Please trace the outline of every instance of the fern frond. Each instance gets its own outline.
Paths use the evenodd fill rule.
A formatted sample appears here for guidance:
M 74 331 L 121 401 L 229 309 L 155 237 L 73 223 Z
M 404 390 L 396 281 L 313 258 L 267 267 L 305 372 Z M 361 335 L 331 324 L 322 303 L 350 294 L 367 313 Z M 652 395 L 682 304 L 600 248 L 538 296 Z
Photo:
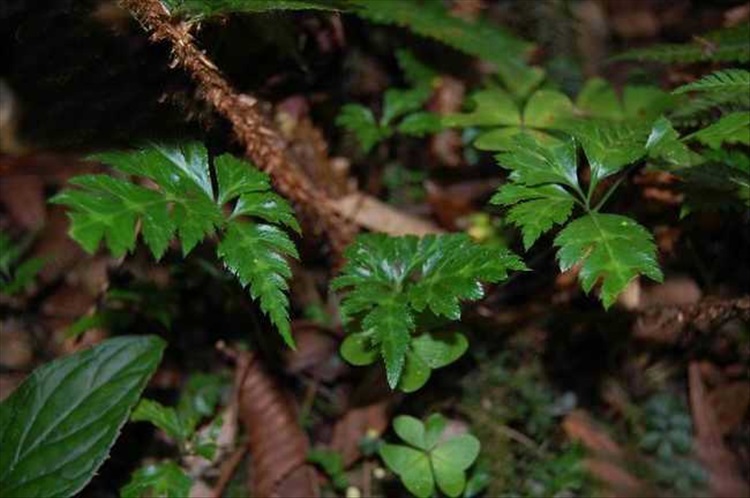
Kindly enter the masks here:
M 748 41 L 750 37 L 750 24 L 745 24 L 734 27 L 715 31 L 702 37 L 696 37 L 692 42 L 684 44 L 665 44 L 639 49 L 630 50 L 613 58 L 615 60 L 627 60 L 650 61 L 665 63 L 678 63 L 683 64 L 706 61 L 721 62 L 746 62 L 750 60 L 750 45 Z
M 392 237 L 380 234 L 360 235 L 346 253 L 347 262 L 340 275 L 332 283 L 332 289 L 346 291 L 341 306 L 342 316 L 348 324 L 361 317 L 361 329 L 353 333 L 342 347 L 342 354 L 356 364 L 374 361 L 373 349 L 379 352 L 385 363 L 388 380 L 391 387 L 403 387 L 400 383 L 415 330 L 418 313 L 428 310 L 434 315 L 454 319 L 460 318 L 460 302 L 464 300 L 477 300 L 483 296 L 482 282 L 498 282 L 506 278 L 509 270 L 520 270 L 525 268 L 521 260 L 506 250 L 477 245 L 464 234 L 429 235 L 420 239 L 414 236 Z
M 685 140 L 696 140 L 708 146 L 713 149 L 717 149 L 724 143 L 738 143 L 746 145 L 750 145 L 750 111 L 745 112 L 736 112 L 725 115 L 715 123 L 688 136 Z
M 750 92 L 750 71 L 735 68 L 718 71 L 704 77 L 697 81 L 679 87 L 672 92 L 676 94 L 680 94 L 694 91 L 718 94 L 729 92 L 732 93 L 742 93 L 746 95 Z
M 286 280 L 292 276 L 286 257 L 297 257 L 293 243 L 279 226 L 299 231 L 299 226 L 288 203 L 271 191 L 268 176 L 230 155 L 219 156 L 214 163 L 218 189 L 215 193 L 207 153 L 202 144 L 190 143 L 177 146 L 154 145 L 130 152 L 111 152 L 94 156 L 125 176 L 86 175 L 73 178 L 69 183 L 76 188 L 63 190 L 51 201 L 68 206 L 71 222 L 70 235 L 89 252 L 95 252 L 102 240 L 111 252 L 118 257 L 134 250 L 139 229 L 145 243 L 156 259 L 160 259 L 173 239 L 178 238 L 185 256 L 202 240 L 218 232 L 221 240 L 217 250 L 219 257 L 244 286 L 248 285 L 252 297 L 259 300 L 261 306 L 289 345 L 293 344 L 289 326 L 287 290 Z M 147 188 L 135 182 L 131 177 L 147 178 L 154 186 Z M 224 207 L 232 202 L 235 206 L 230 215 L 225 215 Z M 247 222 L 248 217 L 262 222 Z

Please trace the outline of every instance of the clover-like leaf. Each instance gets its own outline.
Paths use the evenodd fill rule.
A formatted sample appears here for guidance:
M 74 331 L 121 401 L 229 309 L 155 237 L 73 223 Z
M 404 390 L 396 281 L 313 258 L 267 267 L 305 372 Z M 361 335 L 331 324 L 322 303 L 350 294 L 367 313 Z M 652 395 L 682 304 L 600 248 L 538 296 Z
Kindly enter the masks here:
M 399 476 L 408 490 L 418 496 L 425 497 L 432 495 L 436 482 L 439 489 L 448 496 L 458 497 L 467 485 L 465 472 L 473 463 L 479 454 L 480 442 L 473 436 L 467 434 L 446 438 L 447 421 L 441 414 L 433 414 L 427 418 L 426 423 L 407 415 L 402 415 L 395 418 L 393 424 L 396 434 L 411 446 L 384 444 L 380 449 L 380 454 L 387 466 Z

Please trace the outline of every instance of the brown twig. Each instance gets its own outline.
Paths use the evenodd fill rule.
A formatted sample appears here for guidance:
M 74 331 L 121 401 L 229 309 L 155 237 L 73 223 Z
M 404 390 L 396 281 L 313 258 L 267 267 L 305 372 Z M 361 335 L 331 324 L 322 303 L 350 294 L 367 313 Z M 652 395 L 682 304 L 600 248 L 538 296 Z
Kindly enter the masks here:
M 268 118 L 261 111 L 261 102 L 253 96 L 239 93 L 230 85 L 213 62 L 197 47 L 190 33 L 190 23 L 174 19 L 160 0 L 121 0 L 122 5 L 128 9 L 151 34 L 152 41 L 167 41 L 171 46 L 175 65 L 183 68 L 197 84 L 199 95 L 232 124 L 235 136 L 244 147 L 247 156 L 261 169 L 271 176 L 278 191 L 298 206 L 304 219 L 319 224 L 327 234 L 334 253 L 338 255 L 353 238 L 356 228 L 332 209 L 328 197 L 312 184 L 288 153 L 287 144 Z

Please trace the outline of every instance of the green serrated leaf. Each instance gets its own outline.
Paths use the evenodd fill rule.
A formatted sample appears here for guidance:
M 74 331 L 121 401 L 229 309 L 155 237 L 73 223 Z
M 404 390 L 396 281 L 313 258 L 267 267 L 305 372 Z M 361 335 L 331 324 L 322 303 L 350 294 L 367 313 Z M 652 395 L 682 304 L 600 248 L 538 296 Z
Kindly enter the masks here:
M 531 187 L 514 184 L 507 184 L 502 186 L 492 198 L 491 203 L 507 206 L 512 206 L 508 213 L 508 220 L 522 229 L 524 247 L 528 250 L 542 234 L 548 231 L 556 224 L 564 224 L 570 216 L 575 202 L 574 197 L 566 190 L 558 185 L 547 185 Z
M 572 222 L 557 235 L 555 245 L 559 248 L 558 257 L 561 270 L 566 271 L 579 263 L 581 267 L 579 277 L 583 289 L 588 293 L 598 280 L 602 279 L 601 298 L 605 307 L 609 308 L 631 280 L 641 273 L 656 281 L 661 281 L 663 277 L 656 258 L 656 247 L 650 234 L 640 225 L 631 219 L 623 216 L 609 214 L 591 213 Z
M 269 177 L 249 164 L 229 155 L 221 155 L 215 160 L 216 181 L 219 191 L 214 195 L 207 152 L 201 144 L 189 143 L 169 146 L 156 144 L 129 152 L 109 152 L 93 156 L 122 173 L 150 179 L 153 188 L 146 188 L 129 179 L 100 175 L 86 175 L 74 178 L 70 183 L 78 188 L 65 190 L 52 200 L 70 207 L 71 236 L 90 252 L 95 251 L 103 237 L 113 255 L 120 256 L 134 249 L 139 225 L 145 241 L 157 259 L 161 257 L 176 233 L 181 241 L 183 254 L 187 255 L 198 243 L 216 232 L 223 238 L 219 245 L 219 252 L 228 268 L 239 278 L 243 286 L 250 284 L 250 294 L 260 299 L 261 308 L 268 314 L 287 342 L 291 342 L 288 319 L 288 301 L 285 295 L 286 281 L 291 274 L 284 256 L 296 256 L 296 251 L 290 239 L 277 225 L 288 227 L 296 231 L 300 228 L 288 203 L 270 190 Z M 224 215 L 225 203 L 236 202 L 231 216 Z M 266 223 L 251 223 L 239 217 L 249 217 Z M 259 268 L 249 268 L 256 260 Z
M 46 364 L 33 372 L 0 406 L 0 496 L 73 496 L 85 486 L 105 459 L 129 413 L 158 364 L 165 345 L 161 339 L 153 336 L 112 338 L 92 348 Z
M 261 308 L 268 316 L 288 345 L 293 346 L 294 342 L 291 333 L 288 310 L 289 302 L 285 293 L 288 289 L 287 279 L 291 278 L 291 270 L 286 257 L 298 258 L 296 249 L 286 233 L 275 226 L 266 224 L 254 224 L 238 221 L 231 221 L 228 226 L 223 239 L 217 247 L 217 254 L 230 272 L 236 276 L 243 287 L 248 285 L 252 299 L 258 299 Z
M 646 152 L 645 146 L 650 130 L 649 125 L 645 122 L 612 122 L 597 120 L 588 120 L 570 123 L 566 130 L 580 141 L 590 165 L 591 173 L 591 181 L 595 186 L 603 179 L 616 173 L 626 166 L 642 158 Z
M 415 325 L 412 312 L 428 310 L 452 318 L 460 317 L 460 300 L 476 300 L 484 294 L 480 281 L 495 282 L 503 280 L 511 269 L 521 270 L 525 268 L 521 260 L 506 250 L 477 245 L 464 234 L 429 235 L 420 239 L 414 236 L 391 237 L 380 234 L 360 235 L 345 254 L 347 261 L 341 273 L 331 284 L 332 289 L 347 291 L 340 308 L 344 320 L 351 323 L 355 317 L 363 315 L 362 328 L 366 335 L 347 342 L 345 356 L 351 356 L 354 361 L 363 363 L 371 358 L 370 344 L 380 344 L 380 351 L 384 358 L 390 386 L 397 385 L 406 361 L 406 354 Z
M 362 325 L 365 331 L 377 331 L 381 354 L 385 363 L 387 380 L 391 388 L 395 388 L 400 378 L 404 365 L 406 352 L 414 326 L 413 319 L 406 304 L 392 301 L 386 304 L 378 306 L 364 318 Z
M 578 189 L 576 148 L 574 142 L 570 140 L 560 144 L 548 147 L 544 146 L 532 137 L 526 134 L 516 136 L 513 148 L 510 152 L 498 154 L 497 158 L 502 167 L 512 170 L 510 177 L 512 181 L 531 186 L 552 183 L 562 183 Z
M 688 92 L 733 93 L 747 93 L 750 88 L 750 71 L 743 69 L 735 68 L 716 71 L 696 81 L 679 87 L 672 91 L 675 94 L 683 94 Z
M 171 498 L 183 498 L 189 496 L 192 480 L 178 465 L 170 461 L 149 465 L 135 471 L 130 480 L 120 491 L 121 498 L 141 498 L 148 497 Z
M 660 158 L 672 164 L 684 166 L 690 166 L 694 161 L 694 155 L 690 150 L 683 142 L 679 140 L 679 135 L 667 118 L 661 117 L 654 124 L 645 146 L 648 151 L 650 157 Z
M 696 140 L 705 145 L 713 149 L 719 149 L 723 143 L 737 143 L 746 145 L 750 145 L 750 111 L 744 112 L 736 112 L 725 115 L 715 123 L 692 134 L 685 138 L 687 140 Z

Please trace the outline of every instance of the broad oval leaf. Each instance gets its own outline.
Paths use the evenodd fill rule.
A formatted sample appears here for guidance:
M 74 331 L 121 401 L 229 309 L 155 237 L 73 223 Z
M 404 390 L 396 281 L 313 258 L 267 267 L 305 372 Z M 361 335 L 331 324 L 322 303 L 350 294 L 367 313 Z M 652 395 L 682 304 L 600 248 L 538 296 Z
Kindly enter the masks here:
M 105 459 L 129 413 L 159 363 L 165 344 L 162 339 L 152 336 L 112 338 L 95 347 L 49 363 L 37 369 L 0 407 L 0 496 L 32 496 L 36 497 L 57 496 L 71 496 L 82 489 Z
M 406 353 L 404 366 L 401 377 L 399 381 L 398 388 L 406 393 L 415 392 L 425 385 L 430 378 L 432 369 L 428 366 L 422 358 L 410 350 Z
M 426 333 L 421 335 L 413 340 L 411 346 L 415 354 L 421 358 L 429 368 L 434 369 L 440 368 L 452 363 L 462 356 L 468 347 L 468 341 L 464 335 L 456 332 L 439 332 L 435 333 Z
M 365 334 L 359 333 L 355 333 L 347 336 L 342 343 L 340 349 L 340 353 L 344 359 L 353 365 L 358 366 L 366 366 L 376 361 L 379 354 L 379 350 L 377 345 L 373 344 L 371 337 Z

